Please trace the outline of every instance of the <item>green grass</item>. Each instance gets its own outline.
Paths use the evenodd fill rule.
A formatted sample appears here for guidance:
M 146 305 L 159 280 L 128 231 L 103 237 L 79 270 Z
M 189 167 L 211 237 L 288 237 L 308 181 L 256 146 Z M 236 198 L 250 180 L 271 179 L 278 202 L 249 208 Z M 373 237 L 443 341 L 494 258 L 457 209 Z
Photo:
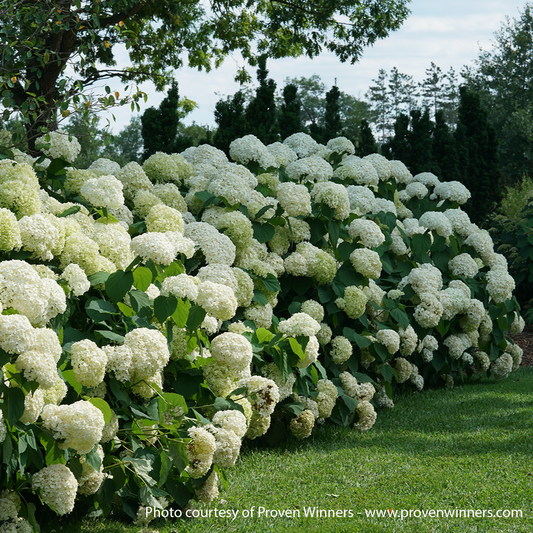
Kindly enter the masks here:
M 228 472 L 229 488 L 211 505 L 197 507 L 203 513 L 233 510 L 239 511 L 236 520 L 218 517 L 183 520 L 169 519 L 152 522 L 151 528 L 161 533 L 262 532 L 388 532 L 398 533 L 409 532 L 517 532 L 530 533 L 533 529 L 533 368 L 523 368 L 504 381 L 484 380 L 447 390 L 436 390 L 407 395 L 397 400 L 394 410 L 380 411 L 374 429 L 361 434 L 348 428 L 320 427 L 312 437 L 301 442 L 291 440 L 274 449 L 246 449 L 242 451 L 238 465 Z M 490 510 L 513 509 L 522 511 L 522 518 L 393 518 L 365 517 L 365 510 L 455 510 Z M 44 533 L 67 531 L 71 533 L 134 533 L 140 529 L 109 520 L 72 523 L 68 519 L 51 528 L 42 523 Z M 303 511 L 307 507 L 346 512 L 346 518 L 306 518 Z M 269 510 L 292 511 L 293 517 L 257 517 L 259 507 Z M 254 518 L 246 518 L 241 515 L 255 506 Z

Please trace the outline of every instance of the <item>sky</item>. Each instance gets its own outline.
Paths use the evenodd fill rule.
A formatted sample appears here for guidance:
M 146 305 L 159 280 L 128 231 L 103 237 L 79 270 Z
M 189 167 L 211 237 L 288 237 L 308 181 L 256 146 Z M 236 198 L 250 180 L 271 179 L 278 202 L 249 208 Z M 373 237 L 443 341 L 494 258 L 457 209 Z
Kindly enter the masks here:
M 425 71 L 434 62 L 445 73 L 452 67 L 458 75 L 465 65 L 473 65 L 473 61 L 478 57 L 480 49 L 489 50 L 496 31 L 501 28 L 507 17 L 511 19 L 519 17 L 525 3 L 508 0 L 412 0 L 409 5 L 411 13 L 399 30 L 393 32 L 364 51 L 361 59 L 353 65 L 340 62 L 333 54 L 323 54 L 313 59 L 303 58 L 291 58 L 267 61 L 268 77 L 275 80 L 280 91 L 284 86 L 286 77 L 297 78 L 318 74 L 328 90 L 336 81 L 340 90 L 362 99 L 381 68 L 389 72 L 393 67 L 421 82 L 425 77 Z M 227 95 L 233 95 L 241 87 L 234 80 L 235 72 L 245 63 L 237 57 L 229 57 L 219 69 L 207 73 L 188 68 L 184 68 L 176 72 L 180 96 L 194 100 L 199 105 L 183 122 L 188 125 L 192 123 L 214 125 L 214 111 L 216 102 Z M 132 114 L 129 105 L 113 110 L 114 119 L 108 114 L 102 113 L 102 126 L 109 118 L 112 131 L 117 133 L 130 122 Z M 141 112 L 149 106 L 157 107 L 166 93 L 157 93 L 149 82 L 139 87 L 148 94 L 148 102 L 141 105 Z M 249 70 L 255 82 L 255 69 Z M 122 88 L 111 84 L 113 90 Z

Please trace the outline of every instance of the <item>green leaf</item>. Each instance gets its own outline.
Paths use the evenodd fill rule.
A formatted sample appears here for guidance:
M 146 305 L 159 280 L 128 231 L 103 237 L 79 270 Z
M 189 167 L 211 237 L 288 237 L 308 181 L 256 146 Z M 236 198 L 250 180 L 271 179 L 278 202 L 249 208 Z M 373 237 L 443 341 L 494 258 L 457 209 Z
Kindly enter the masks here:
M 151 486 L 155 486 L 157 482 L 151 475 L 152 469 L 152 464 L 149 460 L 145 458 L 131 457 L 127 457 L 122 461 L 126 463 L 131 463 L 136 473 L 147 485 Z
M 78 395 L 81 395 L 83 389 L 83 385 L 78 382 L 75 377 L 74 371 L 70 369 L 68 370 L 63 370 L 62 373 L 63 377 L 71 387 L 75 390 Z
M 194 332 L 202 323 L 207 313 L 200 305 L 194 304 L 190 310 L 187 321 L 186 326 L 189 332 Z
M 185 327 L 189 315 L 189 311 L 191 307 L 190 302 L 178 298 L 177 302 L 177 306 L 175 312 L 171 315 L 177 327 L 181 328 Z
M 4 390 L 4 405 L 7 412 L 5 413 L 8 422 L 12 427 L 18 421 L 23 414 L 25 409 L 24 403 L 25 395 L 21 389 L 17 387 L 6 387 Z
M 304 351 L 301 345 L 295 338 L 292 337 L 288 339 L 292 350 L 301 360 L 304 360 L 306 356 Z
M 396 374 L 393 368 L 388 364 L 382 364 L 380 368 L 381 373 L 385 381 L 390 381 Z
M 368 347 L 372 344 L 372 341 L 368 338 L 360 335 L 352 329 L 345 327 L 343 330 L 343 335 L 349 340 L 356 343 L 360 349 Z
M 422 263 L 427 257 L 427 253 L 431 247 L 431 236 L 427 233 L 422 234 L 413 234 L 411 241 L 411 248 L 417 259 L 421 260 Z
M 265 243 L 269 241 L 274 237 L 275 231 L 275 227 L 269 223 L 262 224 L 256 221 L 252 222 L 253 231 L 253 235 L 255 239 L 261 243 Z
M 254 295 L 252 299 L 252 301 L 258 302 L 261 306 L 265 306 L 267 303 L 268 305 L 268 300 L 264 293 L 258 289 L 254 289 Z
M 360 383 L 374 383 L 374 380 L 367 375 L 362 373 L 356 372 L 354 372 L 353 375 Z
M 110 275 L 105 283 L 105 290 L 111 301 L 114 303 L 121 301 L 131 288 L 133 284 L 134 277 L 132 271 L 126 272 L 118 270 Z
M 85 458 L 88 465 L 89 464 L 97 473 L 100 469 L 101 465 L 101 458 L 99 454 L 98 453 L 98 444 L 96 444 L 92 450 L 87 454 L 85 454 Z
M 56 215 L 59 218 L 66 217 L 72 214 L 74 214 L 80 211 L 81 207 L 82 206 L 77 205 L 73 206 L 72 206 L 61 213 L 62 214 Z
M 155 316 L 161 324 L 165 322 L 166 319 L 173 315 L 177 308 L 177 304 L 178 300 L 174 295 L 165 296 L 159 295 L 154 301 L 154 314 Z
M 279 292 L 281 289 L 281 287 L 278 280 L 273 274 L 269 273 L 263 281 L 266 289 L 271 292 Z
M 332 220 L 328 220 L 328 231 L 333 245 L 335 248 L 340 235 L 340 230 L 338 222 Z
M 410 322 L 409 317 L 406 312 L 398 308 L 394 309 L 392 309 L 389 311 L 391 315 L 399 324 L 405 331 L 410 324 Z
M 152 282 L 152 273 L 150 269 L 146 267 L 140 266 L 133 270 L 133 285 L 139 290 L 145 292 Z
M 345 394 L 341 394 L 341 398 L 350 411 L 350 412 L 354 412 L 359 402 L 359 401 Z
M 263 343 L 270 342 L 270 341 L 274 335 L 274 334 L 264 328 L 258 328 L 255 333 L 257 337 L 259 343 Z
M 104 420 L 106 424 L 110 422 L 112 418 L 113 414 L 111 409 L 108 403 L 104 399 L 96 397 L 91 397 L 88 401 L 96 407 L 102 412 L 104 416 Z
M 113 315 L 117 314 L 117 310 L 114 305 L 106 300 L 94 298 L 90 298 L 86 303 L 85 310 L 87 314 L 93 321 L 98 323 L 103 322 Z
M 104 272 L 102 271 L 103 272 L 98 272 L 88 277 L 89 282 L 90 282 L 93 287 L 100 284 L 105 284 L 110 274 L 108 272 Z

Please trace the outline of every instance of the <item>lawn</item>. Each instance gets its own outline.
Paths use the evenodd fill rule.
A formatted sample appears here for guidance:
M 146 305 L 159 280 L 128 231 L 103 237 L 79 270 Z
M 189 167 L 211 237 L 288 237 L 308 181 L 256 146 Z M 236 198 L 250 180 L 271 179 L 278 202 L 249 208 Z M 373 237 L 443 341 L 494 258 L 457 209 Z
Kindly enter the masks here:
M 322 426 L 308 439 L 300 442 L 290 439 L 275 448 L 266 449 L 251 446 L 243 450 L 237 466 L 229 472 L 229 488 L 210 506 L 198 506 L 194 513 L 211 514 L 211 518 L 161 519 L 151 522 L 151 528 L 161 533 L 256 532 L 319 532 L 324 533 L 353 532 L 517 532 L 530 533 L 533 528 L 533 369 L 527 366 L 499 383 L 489 378 L 447 390 L 433 390 L 410 394 L 397 399 L 394 410 L 380 410 L 373 430 L 363 433 L 346 428 Z M 42 524 L 44 533 L 69 532 L 133 533 L 141 529 L 108 519 L 92 521 L 78 520 L 74 525 L 69 517 L 52 525 Z M 522 513 L 521 517 L 499 517 L 490 515 L 514 510 Z M 397 516 L 366 516 L 374 510 Z M 463 515 L 456 517 L 442 517 L 445 512 Z M 237 516 L 221 517 L 222 511 Z

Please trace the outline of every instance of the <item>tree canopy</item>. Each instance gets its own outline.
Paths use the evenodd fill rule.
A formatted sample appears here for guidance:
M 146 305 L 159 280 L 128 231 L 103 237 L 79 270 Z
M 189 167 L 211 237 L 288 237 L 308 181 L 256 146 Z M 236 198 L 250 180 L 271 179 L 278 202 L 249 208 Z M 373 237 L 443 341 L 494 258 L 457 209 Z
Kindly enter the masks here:
M 206 71 L 219 66 L 230 53 L 239 52 L 247 63 L 254 66 L 260 53 L 272 58 L 307 55 L 312 58 L 324 50 L 335 53 L 341 61 L 356 62 L 365 47 L 400 27 L 408 14 L 408 0 L 320 0 L 287 0 L 251 2 L 242 0 L 101 0 L 96 2 L 85 0 L 2 0 L 0 4 L 0 32 L 3 51 L 0 62 L 0 91 L 7 118 L 11 112 L 21 112 L 26 118 L 29 142 L 46 128 L 53 130 L 61 113 L 66 114 L 77 107 L 108 106 L 127 102 L 128 98 L 110 91 L 96 102 L 87 92 L 87 88 L 115 77 L 124 82 L 154 81 L 157 90 L 163 90 L 174 77 L 172 71 L 186 64 Z M 117 57 L 125 50 L 130 58 L 124 68 L 117 68 Z M 237 74 L 242 81 L 248 76 L 244 68 Z

